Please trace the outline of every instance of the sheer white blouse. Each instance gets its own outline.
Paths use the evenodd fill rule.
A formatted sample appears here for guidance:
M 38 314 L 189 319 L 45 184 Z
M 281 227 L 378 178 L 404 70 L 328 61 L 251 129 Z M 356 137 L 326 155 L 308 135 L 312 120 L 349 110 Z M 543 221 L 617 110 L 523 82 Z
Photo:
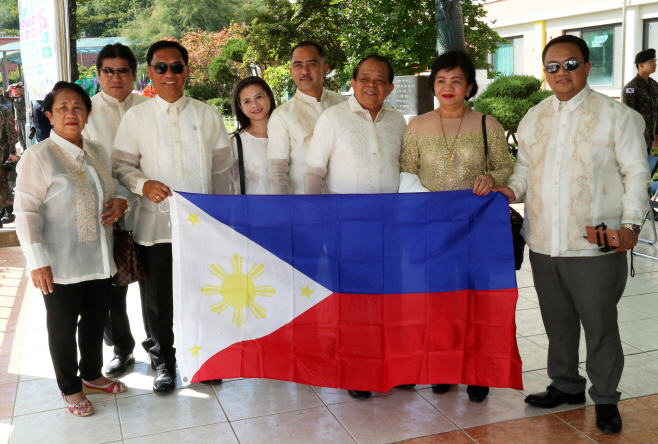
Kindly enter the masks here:
M 114 181 L 112 177 L 110 160 L 104 148 L 99 144 L 83 139 L 83 150 L 59 136 L 52 130 L 49 138 L 25 151 L 17 167 L 18 174 L 15 201 L 17 233 L 30 270 L 51 266 L 55 284 L 71 284 L 96 279 L 106 279 L 116 272 L 113 256 L 112 226 L 102 226 L 100 214 L 107 210 L 103 205 L 115 197 Z
M 258 138 L 243 130 L 239 135 L 242 141 L 245 175 L 246 194 L 256 194 L 265 195 L 270 194 L 270 184 L 268 176 L 268 161 L 267 154 L 268 138 Z M 237 141 L 234 134 L 230 139 L 233 150 L 234 163 L 231 174 L 234 194 L 241 194 Z

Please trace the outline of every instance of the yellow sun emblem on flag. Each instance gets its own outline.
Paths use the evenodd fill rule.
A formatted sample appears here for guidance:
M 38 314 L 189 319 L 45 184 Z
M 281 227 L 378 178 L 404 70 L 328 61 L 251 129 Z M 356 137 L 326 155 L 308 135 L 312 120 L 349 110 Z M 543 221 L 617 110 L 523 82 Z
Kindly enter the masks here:
M 201 291 L 206 295 L 221 295 L 223 300 L 216 304 L 211 304 L 211 311 L 221 315 L 228 307 L 233 307 L 232 321 L 238 326 L 244 325 L 245 317 L 244 309 L 248 308 L 257 320 L 266 318 L 266 309 L 254 301 L 256 296 L 271 297 L 277 292 L 271 285 L 256 286 L 254 281 L 265 273 L 265 265 L 255 263 L 247 274 L 243 274 L 243 258 L 236 254 L 230 260 L 233 273 L 228 275 L 220 264 L 211 264 L 211 273 L 222 280 L 222 286 L 217 286 L 205 284 Z

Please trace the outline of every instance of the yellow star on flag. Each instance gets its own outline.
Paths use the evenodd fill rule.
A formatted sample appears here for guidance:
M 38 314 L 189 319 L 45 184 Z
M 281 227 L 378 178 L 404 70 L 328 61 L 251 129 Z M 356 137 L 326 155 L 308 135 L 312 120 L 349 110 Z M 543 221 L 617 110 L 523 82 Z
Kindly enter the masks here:
M 194 347 L 193 347 L 187 350 L 191 351 L 193 358 L 196 354 L 197 355 L 200 357 L 200 350 L 204 347 L 199 347 L 195 342 Z
M 196 223 L 201 223 L 198 218 L 199 216 L 199 214 L 194 214 L 191 212 L 189 212 L 190 216 L 187 220 L 186 218 L 186 220 L 191 222 L 193 226 L 194 227 Z
M 307 288 L 299 287 L 302 291 L 300 297 L 307 297 L 310 301 L 311 297 L 311 294 L 315 292 L 315 291 L 310 290 L 310 285 L 307 285 Z

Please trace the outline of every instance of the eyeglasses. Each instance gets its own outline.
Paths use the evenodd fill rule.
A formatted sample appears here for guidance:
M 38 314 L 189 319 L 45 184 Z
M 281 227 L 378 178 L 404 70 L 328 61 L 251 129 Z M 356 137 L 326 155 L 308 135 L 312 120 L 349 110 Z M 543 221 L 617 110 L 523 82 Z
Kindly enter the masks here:
M 154 68 L 155 72 L 158 74 L 165 74 L 170 67 L 171 71 L 175 74 L 180 74 L 184 71 L 185 65 L 179 62 L 175 62 L 170 65 L 163 63 L 159 63 L 155 65 L 148 65 Z
M 132 71 L 130 68 L 120 68 L 116 69 L 112 68 L 105 67 L 107 68 L 102 68 L 99 70 L 109 77 L 110 77 L 114 76 L 117 72 L 120 76 L 124 77 L 129 75 Z
M 559 71 L 560 65 L 568 72 L 573 72 L 579 68 L 580 64 L 585 63 L 577 60 L 567 60 L 561 64 L 557 62 L 548 63 L 544 66 L 546 73 L 553 74 L 557 73 Z

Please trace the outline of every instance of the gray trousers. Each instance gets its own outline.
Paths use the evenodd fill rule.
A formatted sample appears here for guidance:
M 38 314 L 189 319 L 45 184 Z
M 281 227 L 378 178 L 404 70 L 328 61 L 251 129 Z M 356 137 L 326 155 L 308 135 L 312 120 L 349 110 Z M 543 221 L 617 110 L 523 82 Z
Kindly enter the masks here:
M 547 367 L 552 386 L 565 393 L 574 394 L 585 391 L 587 380 L 578 373 L 579 357 L 580 323 L 583 327 L 587 346 L 586 371 L 592 385 L 589 391 L 590 396 L 596 404 L 617 404 L 621 394 L 617 389 L 624 365 L 624 359 L 617 321 L 617 304 L 622 296 L 626 284 L 628 269 L 626 254 L 616 253 L 592 257 L 552 257 L 530 251 L 530 260 L 535 286 L 538 296 L 543 321 L 549 342 Z

